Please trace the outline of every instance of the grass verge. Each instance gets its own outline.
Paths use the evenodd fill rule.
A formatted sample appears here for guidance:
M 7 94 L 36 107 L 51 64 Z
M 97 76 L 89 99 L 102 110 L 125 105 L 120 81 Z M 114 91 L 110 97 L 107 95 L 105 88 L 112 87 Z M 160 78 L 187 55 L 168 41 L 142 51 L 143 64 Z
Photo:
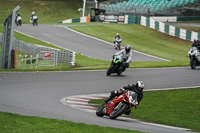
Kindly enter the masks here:
M 68 121 L 52 119 L 49 119 L 32 116 L 23 116 L 15 114 L 0 112 L 0 131 L 3 133 L 35 133 L 33 132 L 42 133 L 89 133 L 87 132 L 96 133 L 117 133 L 115 132 L 122 133 L 128 133 L 126 132 L 133 133 L 143 133 L 138 131 L 133 131 L 122 129 L 106 127 L 102 127 L 95 125 L 89 125 L 81 123 L 75 123 Z
M 185 56 L 187 56 L 187 52 L 190 46 L 190 42 L 181 40 L 161 33 L 157 31 L 138 25 L 109 24 L 96 23 L 82 24 L 78 23 L 76 24 L 65 25 L 71 28 L 89 35 L 105 40 L 111 43 L 115 34 L 119 32 L 122 37 L 122 41 L 123 39 L 122 45 L 130 44 L 134 50 L 146 53 L 152 55 L 171 60 L 170 62 L 160 61 L 162 62 L 133 62 L 130 64 L 130 68 L 159 67 L 166 67 L 185 66 L 189 66 L 189 58 Z M 110 61 L 105 61 L 89 58 L 78 53 L 76 55 L 76 63 L 75 67 L 70 67 L 63 64 L 56 68 L 51 68 L 51 70 L 77 70 L 100 69 L 106 69 L 110 66 Z M 43 42 L 39 40 L 28 37 L 19 33 L 15 32 L 15 37 L 18 39 L 35 44 L 56 48 L 63 50 L 63 49 L 53 45 Z M 49 70 L 49 66 L 48 68 L 42 67 L 44 68 L 38 68 L 44 70 Z M 134 54 L 133 57 L 134 59 Z
M 79 8 L 83 6 L 83 1 L 79 0 L 1 0 L 0 3 L 0 5 L 4 5 L 0 7 L 0 24 L 3 24 L 4 21 L 7 16 L 11 13 L 14 8 L 18 5 L 21 7 L 19 11 L 18 12 L 22 17 L 22 26 L 25 22 L 26 23 L 30 24 L 30 21 L 31 13 L 34 11 L 38 17 L 38 23 L 53 24 L 60 22 L 63 20 L 69 19 L 72 18 L 76 18 L 80 17 L 80 13 L 78 10 Z
M 193 89 L 183 89 L 179 90 L 157 91 L 150 91 L 144 92 L 144 97 L 139 106 L 136 110 L 133 108 L 131 113 L 128 117 L 141 120 L 144 121 L 162 124 L 191 129 L 194 131 L 200 132 L 200 97 L 199 98 L 200 92 L 200 88 L 197 88 Z M 98 100 L 92 100 L 90 101 L 91 105 L 96 105 L 96 107 L 98 107 L 105 101 L 102 99 Z

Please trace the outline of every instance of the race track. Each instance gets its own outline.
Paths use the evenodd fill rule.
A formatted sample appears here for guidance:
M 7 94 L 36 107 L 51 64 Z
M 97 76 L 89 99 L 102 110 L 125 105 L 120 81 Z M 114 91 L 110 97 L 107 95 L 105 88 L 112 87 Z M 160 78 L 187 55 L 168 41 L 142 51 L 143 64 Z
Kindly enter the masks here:
M 113 90 L 118 90 L 122 86 L 130 83 L 134 83 L 138 80 L 143 80 L 145 84 L 145 90 L 154 89 L 159 89 L 183 87 L 200 86 L 199 74 L 200 74 L 199 68 L 192 70 L 188 67 L 184 67 L 180 68 L 166 68 L 132 69 L 128 69 L 120 76 L 114 75 L 106 76 L 106 70 L 92 71 L 62 72 L 0 72 L 0 110 L 3 111 L 25 115 L 37 116 L 49 118 L 62 119 L 80 123 L 92 124 L 109 127 L 113 127 L 156 133 L 189 133 L 190 131 L 181 130 L 173 128 L 155 125 L 121 117 L 115 120 L 111 120 L 106 117 L 100 118 L 93 113 L 81 111 L 62 104 L 60 100 L 64 97 L 79 95 L 95 94 L 108 93 Z M 59 26 L 41 25 L 34 27 L 30 25 L 24 25 L 21 27 L 16 27 L 17 31 L 19 31 L 39 39 L 47 41 L 53 44 L 58 45 L 71 50 L 85 54 L 85 55 L 103 60 L 110 60 L 111 55 L 117 51 L 113 49 L 113 46 L 105 42 L 95 40 L 95 39 L 81 35 Z M 139 53 L 134 53 L 133 61 L 139 60 L 144 61 L 160 61 L 160 59 Z M 93 50 L 98 48 L 98 50 Z
M 111 43 L 97 40 L 88 36 L 83 35 L 76 32 L 72 32 L 72 30 L 64 26 L 48 25 L 40 25 L 36 26 L 28 25 L 24 25 L 21 27 L 16 27 L 16 31 L 26 34 L 30 36 L 47 42 L 51 44 L 57 45 L 63 48 L 65 48 L 85 55 L 89 57 L 95 58 L 100 60 L 104 60 L 111 61 L 112 54 L 113 55 L 119 50 L 115 50 L 113 45 Z M 155 57 L 134 51 L 132 61 L 165 61 L 165 59 L 160 59 L 162 58 Z
M 200 86 L 200 81 L 199 76 L 200 72 L 199 69 L 194 70 L 194 71 L 189 68 L 162 68 L 160 69 L 129 69 L 120 76 L 113 75 L 108 77 L 105 70 L 97 71 L 89 71 L 67 72 L 15 72 L 17 73 L 9 72 L 11 73 L 1 72 L 0 75 L 0 110 L 3 111 L 22 114 L 23 115 L 34 115 L 42 117 L 61 119 L 67 120 L 80 123 L 94 124 L 102 126 L 106 126 L 136 130 L 147 132 L 160 133 L 187 133 L 188 131 L 179 130 L 168 128 L 151 125 L 134 120 L 122 118 L 119 118 L 115 120 L 111 120 L 106 117 L 102 118 L 96 117 L 95 114 L 74 109 L 61 103 L 61 98 L 69 96 L 78 95 L 109 93 L 110 91 L 118 89 L 122 86 L 131 83 L 135 82 L 138 80 L 143 80 L 146 86 L 144 90 L 153 89 L 172 88 L 177 87 L 181 87 Z

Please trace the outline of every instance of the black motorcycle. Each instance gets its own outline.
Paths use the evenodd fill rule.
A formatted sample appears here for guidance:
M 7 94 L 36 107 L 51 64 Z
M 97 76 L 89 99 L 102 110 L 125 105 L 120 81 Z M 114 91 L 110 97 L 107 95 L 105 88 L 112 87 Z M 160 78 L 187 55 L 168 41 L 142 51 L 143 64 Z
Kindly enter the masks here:
M 19 26 L 23 25 L 22 24 L 22 18 L 19 13 L 16 17 L 16 21 L 15 19 L 16 23 L 16 25 Z
M 117 73 L 117 75 L 121 75 L 121 73 L 125 71 L 125 60 L 123 56 L 121 55 L 115 55 L 114 54 L 113 59 L 109 68 L 107 71 L 107 76 L 109 76 L 113 73 Z
M 34 15 L 31 19 L 31 21 L 33 25 L 33 26 L 37 26 L 38 25 L 37 20 L 38 19 L 36 15 Z

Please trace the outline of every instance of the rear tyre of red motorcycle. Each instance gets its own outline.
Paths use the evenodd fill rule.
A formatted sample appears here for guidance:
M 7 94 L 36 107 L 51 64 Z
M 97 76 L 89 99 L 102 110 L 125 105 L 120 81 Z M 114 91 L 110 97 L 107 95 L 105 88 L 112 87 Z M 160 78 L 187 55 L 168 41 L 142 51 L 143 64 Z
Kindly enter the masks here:
M 112 110 L 114 111 L 110 114 L 109 118 L 110 116 L 110 119 L 115 119 L 120 116 L 125 112 L 127 111 L 128 107 L 128 105 L 124 103 L 119 103 L 123 105 L 119 106 L 119 108 L 115 109 Z
M 104 112 L 103 111 L 105 103 L 99 107 L 96 111 L 96 115 L 99 117 L 103 117 L 104 116 Z

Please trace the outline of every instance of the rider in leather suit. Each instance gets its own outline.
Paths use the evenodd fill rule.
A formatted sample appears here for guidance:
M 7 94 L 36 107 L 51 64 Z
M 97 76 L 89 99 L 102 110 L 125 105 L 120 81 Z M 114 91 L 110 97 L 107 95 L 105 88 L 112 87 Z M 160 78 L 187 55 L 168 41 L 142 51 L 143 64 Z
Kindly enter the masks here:
M 125 63 L 124 70 L 129 67 L 129 63 L 131 62 L 132 56 L 131 46 L 130 45 L 126 45 L 125 48 L 126 49 L 123 49 L 120 51 L 116 53 L 115 54 L 115 55 L 119 55 L 122 54 L 125 58 Z
M 105 103 L 107 103 L 115 97 L 120 95 L 124 93 L 125 90 L 129 90 L 133 91 L 137 93 L 137 101 L 138 103 L 135 107 L 136 109 L 143 97 L 143 93 L 144 85 L 143 81 L 137 81 L 137 83 L 135 84 L 130 84 L 126 86 L 124 86 L 118 91 L 112 91 L 110 95 L 105 101 Z M 127 113 L 130 114 L 130 112 Z

